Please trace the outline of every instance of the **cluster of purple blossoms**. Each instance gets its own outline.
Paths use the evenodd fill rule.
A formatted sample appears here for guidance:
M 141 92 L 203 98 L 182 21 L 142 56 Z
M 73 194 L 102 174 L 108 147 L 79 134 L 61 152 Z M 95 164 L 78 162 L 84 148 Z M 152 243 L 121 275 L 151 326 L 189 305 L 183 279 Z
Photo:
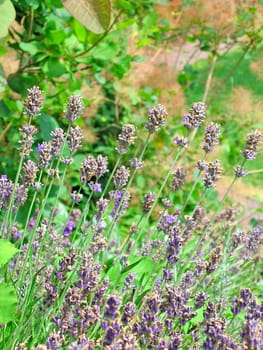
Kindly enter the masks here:
M 39 169 L 47 168 L 52 158 L 52 152 L 51 154 L 52 148 L 52 146 L 50 142 L 43 142 L 43 143 L 38 145 L 39 158 L 38 165 Z
M 76 227 L 78 221 L 81 215 L 81 211 L 78 209 L 74 209 L 65 226 L 63 233 L 64 237 L 69 237 L 72 233 L 72 232 Z
M 183 124 L 186 128 L 190 129 L 195 128 L 199 128 L 205 119 L 206 117 L 206 111 L 207 109 L 205 103 L 201 102 L 200 102 L 193 103 L 193 104 L 188 112 L 189 113 L 183 116 Z
M 130 161 L 129 161 L 131 166 L 137 169 L 142 169 L 144 166 L 143 161 L 137 158 L 131 158 Z
M 151 209 L 155 201 L 155 197 L 153 193 L 151 192 L 148 193 L 144 195 L 143 210 L 144 213 L 148 213 Z
M 23 169 L 22 182 L 27 186 L 32 185 L 34 182 L 36 178 L 38 169 L 37 165 L 32 161 L 30 159 L 23 164 Z
M 121 190 L 118 190 L 114 191 L 110 191 L 109 195 L 110 199 L 114 201 L 114 206 L 111 213 L 111 217 L 114 218 L 115 221 L 118 221 L 120 218 L 125 212 L 128 207 L 131 196 L 131 194 L 127 191 Z
M 12 181 L 8 179 L 7 175 L 1 175 L 0 180 L 0 209 L 2 208 L 6 209 L 8 206 L 9 202 L 13 189 L 13 183 Z
M 148 121 L 146 125 L 145 126 L 149 133 L 153 133 L 159 130 L 164 124 L 167 118 L 168 114 L 166 109 L 164 105 L 158 104 L 159 105 L 153 107 L 148 110 Z
M 216 182 L 220 179 L 222 171 L 222 169 L 221 164 L 219 160 L 214 160 L 216 161 L 210 162 L 208 163 L 206 168 L 205 171 L 205 176 L 203 180 L 204 184 L 206 188 L 210 188 L 214 187 Z
M 178 136 L 176 136 L 173 141 L 175 144 L 183 148 L 189 147 L 188 146 L 188 139 L 184 137 Z
M 132 124 L 127 124 L 123 126 L 122 125 L 122 130 L 121 134 L 118 135 L 118 147 L 115 149 L 119 152 L 118 153 L 122 154 L 127 152 L 130 145 L 134 144 L 136 138 L 135 133 L 135 126 Z
M 186 174 L 186 172 L 184 168 L 179 168 L 175 170 L 173 174 L 173 178 L 172 180 L 171 187 L 173 191 L 178 191 L 182 186 L 185 180 Z
M 257 130 L 251 132 L 247 135 L 246 146 L 243 152 L 243 156 L 248 160 L 252 160 L 255 159 L 256 156 L 258 151 L 258 147 L 262 142 L 262 134 Z
M 214 150 L 214 146 L 218 144 L 219 143 L 220 129 L 220 125 L 215 123 L 211 123 L 206 129 L 203 143 L 202 148 L 206 153 L 209 153 L 213 151 Z
M 31 117 L 39 116 L 43 103 L 43 93 L 38 86 L 33 86 L 32 88 L 28 89 L 28 94 L 27 98 L 24 102 L 25 111 L 24 113 Z
M 59 157 L 61 148 L 65 140 L 65 134 L 62 128 L 56 128 L 55 130 L 50 133 L 52 138 L 51 143 L 51 152 L 54 157 Z
M 115 174 L 113 178 L 113 182 L 115 187 L 117 188 L 121 188 L 125 186 L 126 185 L 128 181 L 130 176 L 130 172 L 129 168 L 125 167 L 126 166 L 121 166 L 121 167 L 117 169 Z
M 96 177 L 96 181 L 97 180 L 103 176 L 108 171 L 107 167 L 108 161 L 107 157 L 104 157 L 100 155 L 99 154 L 96 160 L 93 156 L 89 156 L 82 162 L 80 170 L 80 178 L 81 182 L 85 184 L 90 182 L 90 181 L 93 177 Z M 97 184 L 91 183 L 90 183 L 91 187 L 91 189 L 96 191 L 97 192 L 101 192 L 101 190 L 100 185 L 96 183 Z
M 31 153 L 32 149 L 32 146 L 34 142 L 34 136 L 37 132 L 37 128 L 31 125 L 24 125 L 23 127 L 18 130 L 21 132 L 22 139 L 20 140 L 19 141 L 20 146 L 18 149 L 21 155 L 26 156 L 27 156 Z
M 82 97 L 78 95 L 73 95 L 71 96 L 70 97 L 67 106 L 67 111 L 64 117 L 72 123 L 82 114 L 83 110 L 83 108 Z
M 81 130 L 79 126 L 75 126 L 77 127 L 70 127 L 69 132 L 69 136 L 67 142 L 70 152 L 72 153 L 76 152 L 79 147 L 81 147 L 83 138 L 83 135 Z

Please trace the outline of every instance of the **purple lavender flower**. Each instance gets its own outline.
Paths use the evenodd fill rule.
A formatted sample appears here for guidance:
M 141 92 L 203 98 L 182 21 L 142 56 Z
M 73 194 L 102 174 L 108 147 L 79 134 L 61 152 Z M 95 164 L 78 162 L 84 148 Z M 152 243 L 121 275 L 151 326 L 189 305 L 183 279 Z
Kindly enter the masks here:
M 0 209 L 3 208 L 7 208 L 11 194 L 12 194 L 13 187 L 13 183 L 10 179 L 9 181 L 7 175 L 1 175 L 0 180 Z
M 76 226 L 77 223 L 79 218 L 80 218 L 81 212 L 79 209 L 74 209 L 69 219 L 68 220 L 63 232 L 64 237 L 69 237 Z
M 211 123 L 206 129 L 204 138 L 204 142 L 202 148 L 206 153 L 212 152 L 214 150 L 214 146 L 218 144 L 219 142 L 220 129 L 220 125 L 215 123 Z
M 32 146 L 34 142 L 34 136 L 37 132 L 37 128 L 31 125 L 24 125 L 23 127 L 18 130 L 21 132 L 22 139 L 20 140 L 19 141 L 19 145 L 20 145 L 18 149 L 21 155 L 26 156 L 27 156 L 31 153 L 32 149 Z
M 83 136 L 81 130 L 79 126 L 75 126 L 77 127 L 70 127 L 69 133 L 69 137 L 67 141 L 69 148 L 71 153 L 74 153 L 82 144 Z
M 248 160 L 254 160 L 257 154 L 257 149 L 260 143 L 261 145 L 262 141 L 262 135 L 260 131 L 256 130 L 251 132 L 247 135 L 246 146 L 243 152 L 243 156 Z
M 101 178 L 103 175 L 109 171 L 107 167 L 108 163 L 108 158 L 106 157 L 101 156 L 103 155 L 98 155 L 97 160 L 97 167 L 96 174 L 95 174 L 97 179 Z
M 175 144 L 183 148 L 187 148 L 188 146 L 188 139 L 184 137 L 178 136 L 176 136 L 173 141 Z
M 101 184 L 96 182 L 95 184 L 92 180 L 89 184 L 89 189 L 90 187 L 91 191 L 101 193 L 102 191 L 102 189 Z
M 38 145 L 39 156 L 38 167 L 41 169 L 48 167 L 49 164 L 52 157 L 52 152 L 51 154 L 52 148 L 51 143 L 47 142 L 43 142 L 43 143 Z
M 82 97 L 78 95 L 73 95 L 69 97 L 69 100 L 67 106 L 67 111 L 64 117 L 72 123 L 82 114 L 83 110 L 83 108 Z
M 104 315 L 106 319 L 114 320 L 118 317 L 119 313 L 120 301 L 116 296 L 109 296 L 107 300 L 105 310 Z
M 114 184 L 116 188 L 120 188 L 124 187 L 127 183 L 130 175 L 130 170 L 124 166 L 121 166 L 121 167 L 117 169 L 113 179 Z
M 24 113 L 31 117 L 38 116 L 39 116 L 43 103 L 43 93 L 38 86 L 34 86 L 33 87 L 27 90 L 28 91 L 28 95 L 26 100 L 24 101 L 25 111 Z
M 165 106 L 158 104 L 158 105 L 153 107 L 148 110 L 148 121 L 145 127 L 147 128 L 150 133 L 153 133 L 159 130 L 164 124 L 168 115 Z
M 244 169 L 245 168 L 241 166 L 237 166 L 235 169 L 235 176 L 238 177 L 244 177 L 248 175 L 248 172 Z
M 148 213 L 151 209 L 154 203 L 155 199 L 154 194 L 151 192 L 148 193 L 144 195 L 143 211 L 144 213 Z
M 83 195 L 82 194 L 77 192 L 78 191 L 74 191 L 70 193 L 70 196 L 73 201 L 77 204 L 79 204 L 81 201 L 83 197 Z
M 28 188 L 26 186 L 17 184 L 15 191 L 15 203 L 16 207 L 21 206 L 25 203 L 28 197 Z
M 65 140 L 65 134 L 63 130 L 64 129 L 58 128 L 56 129 L 50 133 L 52 137 L 51 144 L 52 148 L 51 152 L 54 157 L 59 157 L 61 148 Z
M 179 190 L 182 186 L 185 180 L 186 174 L 186 172 L 184 168 L 179 168 L 174 171 L 173 176 L 171 187 L 173 191 L 175 191 Z
M 127 152 L 130 145 L 134 144 L 135 138 L 136 140 L 135 133 L 135 126 L 131 124 L 127 124 L 123 126 L 122 125 L 122 130 L 121 134 L 118 135 L 118 142 L 119 144 L 117 148 L 115 149 L 119 152 L 118 153 L 122 154 Z
M 206 117 L 206 105 L 202 102 L 193 103 L 193 104 L 191 108 L 188 113 L 189 114 L 184 115 L 183 120 L 183 124 L 186 128 L 190 129 L 195 128 L 199 128 Z
M 90 181 L 93 176 L 95 176 L 98 169 L 98 165 L 96 159 L 92 156 L 88 156 L 87 159 L 84 160 L 81 165 L 80 172 L 80 179 L 82 183 L 86 183 Z
M 114 200 L 114 207 L 111 213 L 111 217 L 115 219 L 115 221 L 118 221 L 128 207 L 129 202 L 131 197 L 130 193 L 126 191 L 125 192 L 121 190 L 115 190 L 117 191 L 112 191 L 109 193 L 110 199 Z M 120 207 L 120 205 L 121 201 L 122 203 Z M 118 215 L 117 213 L 118 210 Z
M 34 181 L 35 181 L 38 169 L 37 165 L 33 162 L 33 161 L 29 160 L 28 161 L 24 163 L 23 167 L 23 171 L 24 173 L 22 177 L 22 182 L 27 186 L 28 186 L 34 183 Z
M 137 169 L 142 169 L 143 167 L 144 166 L 142 161 L 137 158 L 131 158 L 130 161 L 129 160 L 131 166 Z
M 128 303 L 124 305 L 123 312 L 121 320 L 124 325 L 126 325 L 131 321 L 133 317 L 136 313 L 136 305 L 132 302 L 128 302 Z
M 216 160 L 216 161 L 208 163 L 208 168 L 206 169 L 206 173 L 203 181 L 206 188 L 210 188 L 214 187 L 216 182 L 220 179 L 220 176 L 222 172 L 222 169 L 221 164 L 219 160 Z

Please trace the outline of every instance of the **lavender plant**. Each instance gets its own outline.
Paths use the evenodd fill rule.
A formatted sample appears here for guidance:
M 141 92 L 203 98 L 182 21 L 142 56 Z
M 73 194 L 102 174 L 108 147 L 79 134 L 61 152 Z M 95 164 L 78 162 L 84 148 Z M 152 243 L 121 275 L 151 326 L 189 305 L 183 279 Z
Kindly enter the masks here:
M 34 349 L 38 350 L 79 349 L 154 349 L 161 350 L 192 349 L 218 350 L 225 349 L 263 349 L 263 305 L 261 289 L 262 266 L 259 262 L 263 235 L 263 222 L 245 232 L 239 222 L 241 217 L 238 208 L 226 206 L 226 198 L 238 178 L 249 174 L 245 169 L 245 161 L 251 161 L 258 155 L 263 137 L 257 129 L 250 132 L 241 155 L 241 165 L 236 166 L 231 184 L 215 210 L 210 212 L 206 207 L 207 196 L 220 180 L 223 171 L 220 161 L 213 159 L 212 154 L 219 141 L 220 126 L 213 123 L 206 127 L 203 144 L 199 147 L 204 151 L 204 157 L 197 162 L 197 178 L 191 186 L 183 162 L 197 132 L 206 121 L 206 105 L 201 102 L 195 103 L 182 119 L 188 136 L 177 135 L 173 140 L 178 150 L 160 187 L 145 191 L 142 204 L 136 207 L 137 221 L 128 226 L 125 222 L 130 222 L 131 188 L 137 172 L 143 168 L 143 158 L 150 140 L 164 124 L 168 115 L 165 106 L 158 105 L 150 109 L 144 125 L 149 134 L 137 158 L 130 156 L 130 164 L 122 164 L 122 154 L 131 152 L 130 147 L 136 142 L 135 127 L 131 124 L 124 125 L 118 138 L 116 150 L 119 156 L 104 188 L 100 179 L 109 172 L 107 157 L 88 155 L 79 168 L 79 188 L 68 193 L 69 204 L 66 215 L 62 213 L 59 204 L 62 187 L 82 141 L 81 129 L 73 124 L 83 112 L 81 96 L 70 96 L 65 114 L 68 124 L 68 130 L 57 129 L 51 132 L 51 141 L 35 145 L 34 138 L 38 130 L 32 124 L 39 114 L 43 99 L 42 92 L 37 86 L 28 91 L 24 109 L 29 120 L 21 130 L 20 152 L 21 160 L 14 182 L 5 175 L 0 176 L 1 281 L 0 286 L 0 343 L 2 349 Z M 178 192 L 187 187 L 188 195 L 184 203 L 173 202 L 166 197 L 166 191 Z M 187 204 L 198 184 L 200 189 L 199 198 L 192 212 L 186 212 Z M 19 220 L 19 211 L 29 203 L 27 216 L 24 221 Z M 156 222 L 149 220 L 155 208 L 160 215 Z M 50 204 L 50 195 L 55 183 L 58 191 Z M 37 149 L 37 159 L 32 151 Z

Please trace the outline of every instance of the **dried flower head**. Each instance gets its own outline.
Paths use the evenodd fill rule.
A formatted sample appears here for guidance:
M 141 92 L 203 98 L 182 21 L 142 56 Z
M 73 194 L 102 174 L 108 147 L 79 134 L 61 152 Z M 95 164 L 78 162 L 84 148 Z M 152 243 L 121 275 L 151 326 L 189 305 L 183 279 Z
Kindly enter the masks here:
M 206 117 L 206 107 L 205 103 L 201 102 L 196 102 L 195 104 L 194 102 L 188 113 L 189 114 L 184 115 L 183 120 L 183 125 L 187 128 L 189 129 L 196 128 L 200 127 Z
M 38 86 L 33 86 L 32 88 L 28 89 L 28 95 L 26 100 L 24 101 L 25 111 L 24 113 L 31 117 L 38 116 L 39 116 L 43 103 L 43 93 Z
M 67 111 L 64 117 L 72 123 L 81 115 L 83 111 L 83 107 L 82 98 L 80 95 L 73 95 L 69 97 L 69 100 L 67 106 Z
M 149 109 L 148 114 L 148 121 L 145 127 L 147 128 L 150 133 L 153 133 L 159 130 L 164 124 L 168 115 L 165 106 L 158 104 L 158 105 L 153 107 Z

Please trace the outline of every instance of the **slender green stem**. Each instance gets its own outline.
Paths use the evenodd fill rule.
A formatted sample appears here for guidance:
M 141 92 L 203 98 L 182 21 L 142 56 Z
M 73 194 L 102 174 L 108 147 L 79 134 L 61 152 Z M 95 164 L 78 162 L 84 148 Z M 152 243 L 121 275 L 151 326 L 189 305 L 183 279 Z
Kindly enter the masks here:
M 125 195 L 128 191 L 136 174 L 137 170 L 137 168 L 135 168 L 132 174 L 124 191 L 122 197 L 118 206 L 116 212 L 112 221 L 107 235 L 108 239 L 110 239 L 111 234 L 114 227 L 117 222 L 118 216 L 119 213 L 122 207 L 123 202 L 125 198 Z M 149 133 L 144 144 L 143 149 L 139 158 L 139 160 L 140 162 L 143 158 L 145 152 L 149 143 L 151 135 L 153 134 Z
M 5 216 L 4 221 L 2 227 L 3 232 L 2 236 L 4 237 L 4 234 L 6 229 L 9 222 L 9 218 L 11 215 L 11 213 L 14 201 L 16 189 L 19 179 L 22 168 L 23 162 L 25 157 L 24 153 L 26 146 L 25 144 L 21 153 L 21 155 L 20 160 L 17 171 L 15 181 L 13 187 L 12 193 L 11 194 L 9 203 L 6 215 Z M 30 116 L 28 125 L 30 126 L 31 125 L 32 117 L 31 118 Z M 10 229 L 9 232 L 7 236 L 8 240 L 10 237 Z

